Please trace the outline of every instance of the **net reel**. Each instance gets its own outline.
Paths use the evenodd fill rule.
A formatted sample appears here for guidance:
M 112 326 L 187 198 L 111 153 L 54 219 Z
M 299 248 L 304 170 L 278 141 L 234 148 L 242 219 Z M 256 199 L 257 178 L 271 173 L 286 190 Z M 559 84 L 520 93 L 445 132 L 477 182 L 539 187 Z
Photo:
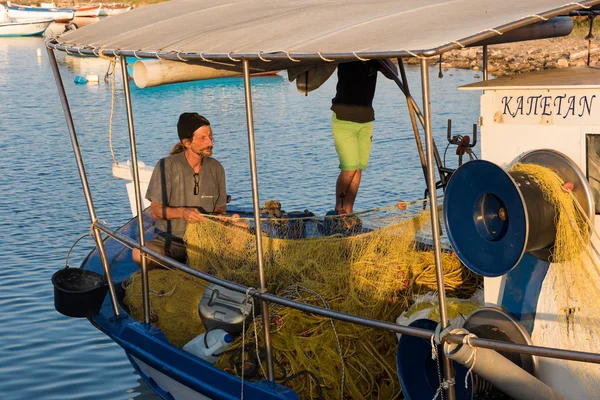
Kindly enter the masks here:
M 407 400 L 433 399 L 445 373 L 441 359 L 439 365 L 432 358 L 432 349 L 430 340 L 406 335 L 402 335 L 399 340 L 397 358 L 397 370 L 403 393 Z M 508 313 L 497 307 L 483 307 L 472 313 L 462 327 L 470 332 L 475 333 L 479 338 L 490 339 L 519 344 L 532 344 L 531 338 L 525 328 L 513 317 Z M 467 367 L 456 361 L 452 361 L 455 374 L 455 382 L 454 387 L 457 400 L 471 400 L 475 398 L 506 398 L 502 392 L 506 371 L 493 371 L 493 378 L 490 382 L 474 373 L 469 377 L 467 387 L 465 387 L 465 377 L 467 373 Z M 537 373 L 538 361 L 536 356 L 501 352 L 500 355 L 507 358 L 514 364 L 513 368 L 522 369 L 533 376 Z M 422 319 L 412 322 L 410 326 L 432 330 L 436 328 L 437 323 L 427 319 Z M 441 357 L 442 346 L 438 346 L 438 357 Z
M 555 221 L 555 207 L 545 199 L 541 189 L 525 174 L 518 172 L 507 172 L 494 163 L 482 160 L 476 160 L 467 163 L 456 170 L 449 181 L 444 198 L 444 216 L 449 239 L 459 258 L 471 270 L 486 277 L 496 277 L 506 274 L 516 266 L 526 252 L 539 259 L 549 261 L 556 234 Z M 564 181 L 572 183 L 574 196 L 590 218 L 594 215 L 594 204 L 591 189 L 584 174 L 572 160 L 562 153 L 553 150 L 546 149 L 529 152 L 520 157 L 517 162 L 547 167 L 557 172 Z

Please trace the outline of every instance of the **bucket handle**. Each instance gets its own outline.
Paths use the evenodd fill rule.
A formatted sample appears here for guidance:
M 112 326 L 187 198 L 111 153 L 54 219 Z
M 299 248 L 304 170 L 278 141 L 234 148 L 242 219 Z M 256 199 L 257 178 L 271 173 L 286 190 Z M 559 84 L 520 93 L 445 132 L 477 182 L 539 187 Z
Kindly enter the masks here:
M 78 242 L 84 238 L 88 236 L 92 236 L 92 235 L 91 231 L 90 233 L 87 233 L 79 237 L 73 244 L 69 250 L 67 256 L 66 255 L 66 260 L 65 269 L 68 269 L 69 267 L 69 263 L 68 265 L 70 255 L 72 251 Z

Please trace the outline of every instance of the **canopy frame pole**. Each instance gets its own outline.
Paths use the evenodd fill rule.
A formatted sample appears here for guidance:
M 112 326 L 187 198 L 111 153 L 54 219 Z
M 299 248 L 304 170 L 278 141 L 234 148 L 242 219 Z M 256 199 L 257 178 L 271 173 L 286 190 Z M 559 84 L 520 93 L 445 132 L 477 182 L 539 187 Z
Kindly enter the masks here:
M 446 305 L 446 299 L 440 240 L 440 228 L 437 205 L 437 197 L 436 184 L 433 165 L 434 159 L 434 146 L 432 130 L 430 103 L 430 95 L 429 72 L 426 58 L 420 59 L 423 102 L 423 108 L 425 120 L 425 138 L 427 154 L 427 183 L 429 188 L 430 210 L 436 272 L 436 278 L 439 301 L 440 319 L 441 328 L 442 330 L 448 327 L 449 323 Z M 444 366 L 444 380 L 449 383 L 454 377 L 454 373 L 451 362 L 442 352 L 438 357 L 442 357 L 442 361 Z M 446 393 L 448 400 L 454 400 L 456 399 L 453 385 L 449 385 Z
M 424 152 L 419 129 L 417 123 L 417 117 L 416 117 L 418 110 L 414 108 L 415 102 L 413 101 L 409 101 L 408 98 L 412 98 L 408 84 L 406 73 L 404 66 L 403 60 L 399 57 L 397 60 L 404 88 L 403 91 L 407 99 L 407 105 L 413 131 L 415 139 L 417 149 L 423 172 L 424 176 L 426 180 L 427 174 L 426 160 Z
M 254 127 L 249 63 L 247 59 L 243 59 L 244 84 L 248 137 L 248 146 L 250 162 L 254 215 L 257 253 L 257 259 L 259 275 L 259 289 L 260 293 L 267 293 L 265 273 L 264 269 L 262 239 L 260 209 L 255 144 Z M 262 312 L 262 317 L 264 338 L 267 356 L 267 373 L 269 381 L 274 381 L 274 371 L 272 345 L 270 333 L 270 323 L 269 306 L 268 302 L 264 300 L 260 300 Z
M 91 228 L 93 235 L 100 257 L 105 276 L 107 282 L 113 310 L 115 316 L 120 316 L 120 312 L 115 289 L 100 229 L 96 226 L 97 218 L 83 160 L 66 93 L 53 49 L 47 47 L 50 63 L 59 93 L 60 100 L 62 105 L 78 170 L 87 207 L 92 226 Z
M 136 209 L 138 218 L 139 240 L 141 246 L 145 246 L 145 242 L 142 199 L 140 185 L 140 181 L 134 125 L 131 99 L 129 83 L 129 76 L 127 70 L 126 56 L 120 56 L 121 71 L 122 71 L 125 100 L 127 115 L 131 156 L 136 204 Z M 150 323 L 150 309 L 149 284 L 147 262 L 147 258 L 144 253 L 140 253 L 141 259 L 142 292 L 143 312 L 144 323 Z
M 487 81 L 488 79 L 488 45 L 483 45 L 482 47 L 483 61 L 483 81 Z
M 423 129 L 425 129 L 425 120 L 420 110 L 418 105 L 412 96 L 408 84 L 406 73 L 402 59 L 398 58 L 397 60 L 401 76 L 401 80 L 385 62 L 380 61 L 380 65 L 393 75 L 393 79 L 406 98 L 408 110 L 415 138 L 417 150 L 418 152 L 425 180 L 427 180 L 426 165 L 425 157 L 419 129 L 416 120 L 418 119 Z M 434 154 L 435 160 L 443 187 L 445 187 L 446 181 L 446 177 L 441 170 L 444 167 L 434 140 L 433 142 Z

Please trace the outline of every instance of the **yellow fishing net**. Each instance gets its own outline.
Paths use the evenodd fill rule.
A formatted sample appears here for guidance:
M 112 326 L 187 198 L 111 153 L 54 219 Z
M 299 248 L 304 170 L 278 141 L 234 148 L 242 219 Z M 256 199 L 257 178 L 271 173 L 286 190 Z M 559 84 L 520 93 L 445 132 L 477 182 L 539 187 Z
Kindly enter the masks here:
M 555 316 L 559 324 L 546 324 L 545 336 L 556 341 L 553 347 L 564 347 L 582 351 L 598 352 L 597 338 L 600 333 L 600 313 L 597 308 L 600 301 L 600 269 L 598 265 L 598 253 L 596 249 L 599 238 L 592 223 L 571 191 L 563 189 L 564 181 L 554 170 L 534 164 L 519 164 L 514 165 L 510 170 L 524 173 L 542 189 L 545 199 L 555 206 L 556 237 L 550 260 L 552 263 L 546 279 L 552 286 L 551 296 L 545 296 L 546 317 L 550 322 Z M 571 362 L 566 363 L 570 371 L 580 377 L 580 382 L 587 387 L 588 393 L 596 394 L 600 388 L 600 383 L 597 378 L 600 374 L 600 365 Z M 594 234 L 595 245 L 591 245 L 591 232 Z
M 413 295 L 437 290 L 434 257 L 430 249 L 421 250 L 417 238 L 430 235 L 430 214 L 423 211 L 420 201 L 412 204 L 384 208 L 363 213 L 350 225 L 362 227 L 349 237 L 341 233 L 313 238 L 293 239 L 276 238 L 278 232 L 283 236 L 299 224 L 326 227 L 341 221 L 322 217 L 298 220 L 282 218 L 267 220 L 271 236 L 263 235 L 264 268 L 268 291 L 293 300 L 373 319 L 392 322 L 412 304 Z M 402 397 L 395 366 L 397 341 L 394 333 L 333 321 L 327 318 L 271 304 L 272 342 L 278 380 L 296 390 L 303 399 L 319 398 L 338 399 L 342 396 L 355 399 L 371 398 L 390 399 Z M 258 287 L 258 273 L 255 234 L 248 229 L 206 218 L 205 222 L 188 226 L 185 238 L 188 248 L 188 264 L 197 270 L 247 286 Z M 181 346 L 203 331 L 197 310 L 205 283 L 195 278 L 184 278 L 183 273 L 166 270 L 152 270 L 149 277 L 152 290 L 151 305 L 157 324 L 173 344 Z M 248 323 L 245 336 L 240 336 L 218 360 L 216 366 L 240 375 L 244 367 L 245 379 L 264 379 L 264 354 L 256 349 L 256 339 L 260 350 L 263 345 L 261 316 Z M 469 297 L 478 287 L 478 278 L 462 265 L 453 253 L 443 252 L 443 262 L 446 290 L 455 297 Z M 140 279 L 132 277 L 126 291 L 125 301 L 135 318 L 141 318 Z M 246 343 L 243 361 L 239 352 Z M 255 374 L 249 372 L 254 361 Z M 186 320 L 187 326 L 182 326 L 181 319 Z

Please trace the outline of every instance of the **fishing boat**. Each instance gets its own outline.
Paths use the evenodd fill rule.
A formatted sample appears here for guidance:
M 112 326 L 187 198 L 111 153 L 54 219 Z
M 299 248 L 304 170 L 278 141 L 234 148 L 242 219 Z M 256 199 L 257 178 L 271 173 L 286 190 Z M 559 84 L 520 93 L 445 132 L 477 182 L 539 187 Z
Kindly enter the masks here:
M 115 3 L 112 3 L 108 4 L 104 4 L 102 8 L 99 13 L 99 16 L 112 16 L 120 14 L 127 11 L 131 10 L 131 5 L 129 4 Z
M 74 17 L 98 17 L 100 14 L 102 6 L 102 4 L 98 4 L 96 5 L 83 6 L 75 7 L 74 10 Z
M 82 184 L 96 247 L 79 268 L 65 268 L 53 274 L 55 309 L 68 316 L 83 317 L 121 346 L 144 381 L 164 399 L 240 399 L 352 398 L 461 399 L 486 398 L 541 399 L 594 399 L 600 388 L 597 299 L 600 295 L 596 230 L 599 199 L 600 69 L 592 67 L 542 71 L 507 78 L 487 79 L 487 53 L 489 44 L 567 35 L 574 27 L 570 15 L 583 12 L 593 22 L 600 0 L 567 3 L 562 0 L 516 1 L 344 1 L 253 2 L 190 0 L 148 6 L 46 41 Z M 295 84 L 306 92 L 320 85 L 309 77 L 332 75 L 315 71 L 349 61 L 379 60 L 396 58 L 400 74 L 393 77 L 406 100 L 428 199 L 360 213 L 353 219 L 335 215 L 315 216 L 308 212 L 284 213 L 273 203 L 260 206 L 254 135 L 251 72 L 304 68 Z M 138 162 L 126 56 L 243 71 L 253 208 L 223 222 L 207 216 L 203 223 L 187 226 L 188 264 L 180 263 L 146 246 L 153 233 L 153 220 L 143 206 L 141 175 L 152 173 Z M 128 119 L 135 217 L 122 228 L 110 228 L 96 213 L 72 116 L 54 51 L 109 57 L 121 66 Z M 468 161 L 455 170 L 443 164 L 433 138 L 429 59 L 438 60 L 445 52 L 469 46 L 483 47 L 483 80 L 460 89 L 482 91 L 480 116 L 471 139 L 448 130 L 448 145 L 456 145 L 461 156 L 481 141 L 480 160 Z M 457 276 L 483 277 L 484 304 L 468 315 L 452 315 L 447 289 Z M 406 289 L 421 290 L 429 285 L 437 292 L 435 313 L 402 324 L 400 312 Z M 421 73 L 422 106 L 411 95 L 404 66 L 406 58 L 417 58 Z M 143 253 L 141 269 L 131 260 L 131 248 Z M 196 337 L 179 337 L 194 319 Z M 169 268 L 149 271 L 148 259 Z M 443 213 L 438 212 L 438 195 L 443 193 Z M 239 218 L 248 221 L 248 227 L 233 226 Z M 380 66 L 393 72 L 386 62 Z
M 20 19 L 35 18 L 39 19 L 44 18 L 51 18 L 57 22 L 66 22 L 71 21 L 74 17 L 74 10 L 70 8 L 42 7 L 28 6 L 20 5 L 9 2 L 8 1 L 6 6 L 9 17 L 16 19 Z
M 7 16 L 6 8 L 2 5 L 0 5 L 0 37 L 13 36 L 42 36 L 48 27 L 54 20 L 50 18 L 46 18 L 30 19 L 19 21 Z

